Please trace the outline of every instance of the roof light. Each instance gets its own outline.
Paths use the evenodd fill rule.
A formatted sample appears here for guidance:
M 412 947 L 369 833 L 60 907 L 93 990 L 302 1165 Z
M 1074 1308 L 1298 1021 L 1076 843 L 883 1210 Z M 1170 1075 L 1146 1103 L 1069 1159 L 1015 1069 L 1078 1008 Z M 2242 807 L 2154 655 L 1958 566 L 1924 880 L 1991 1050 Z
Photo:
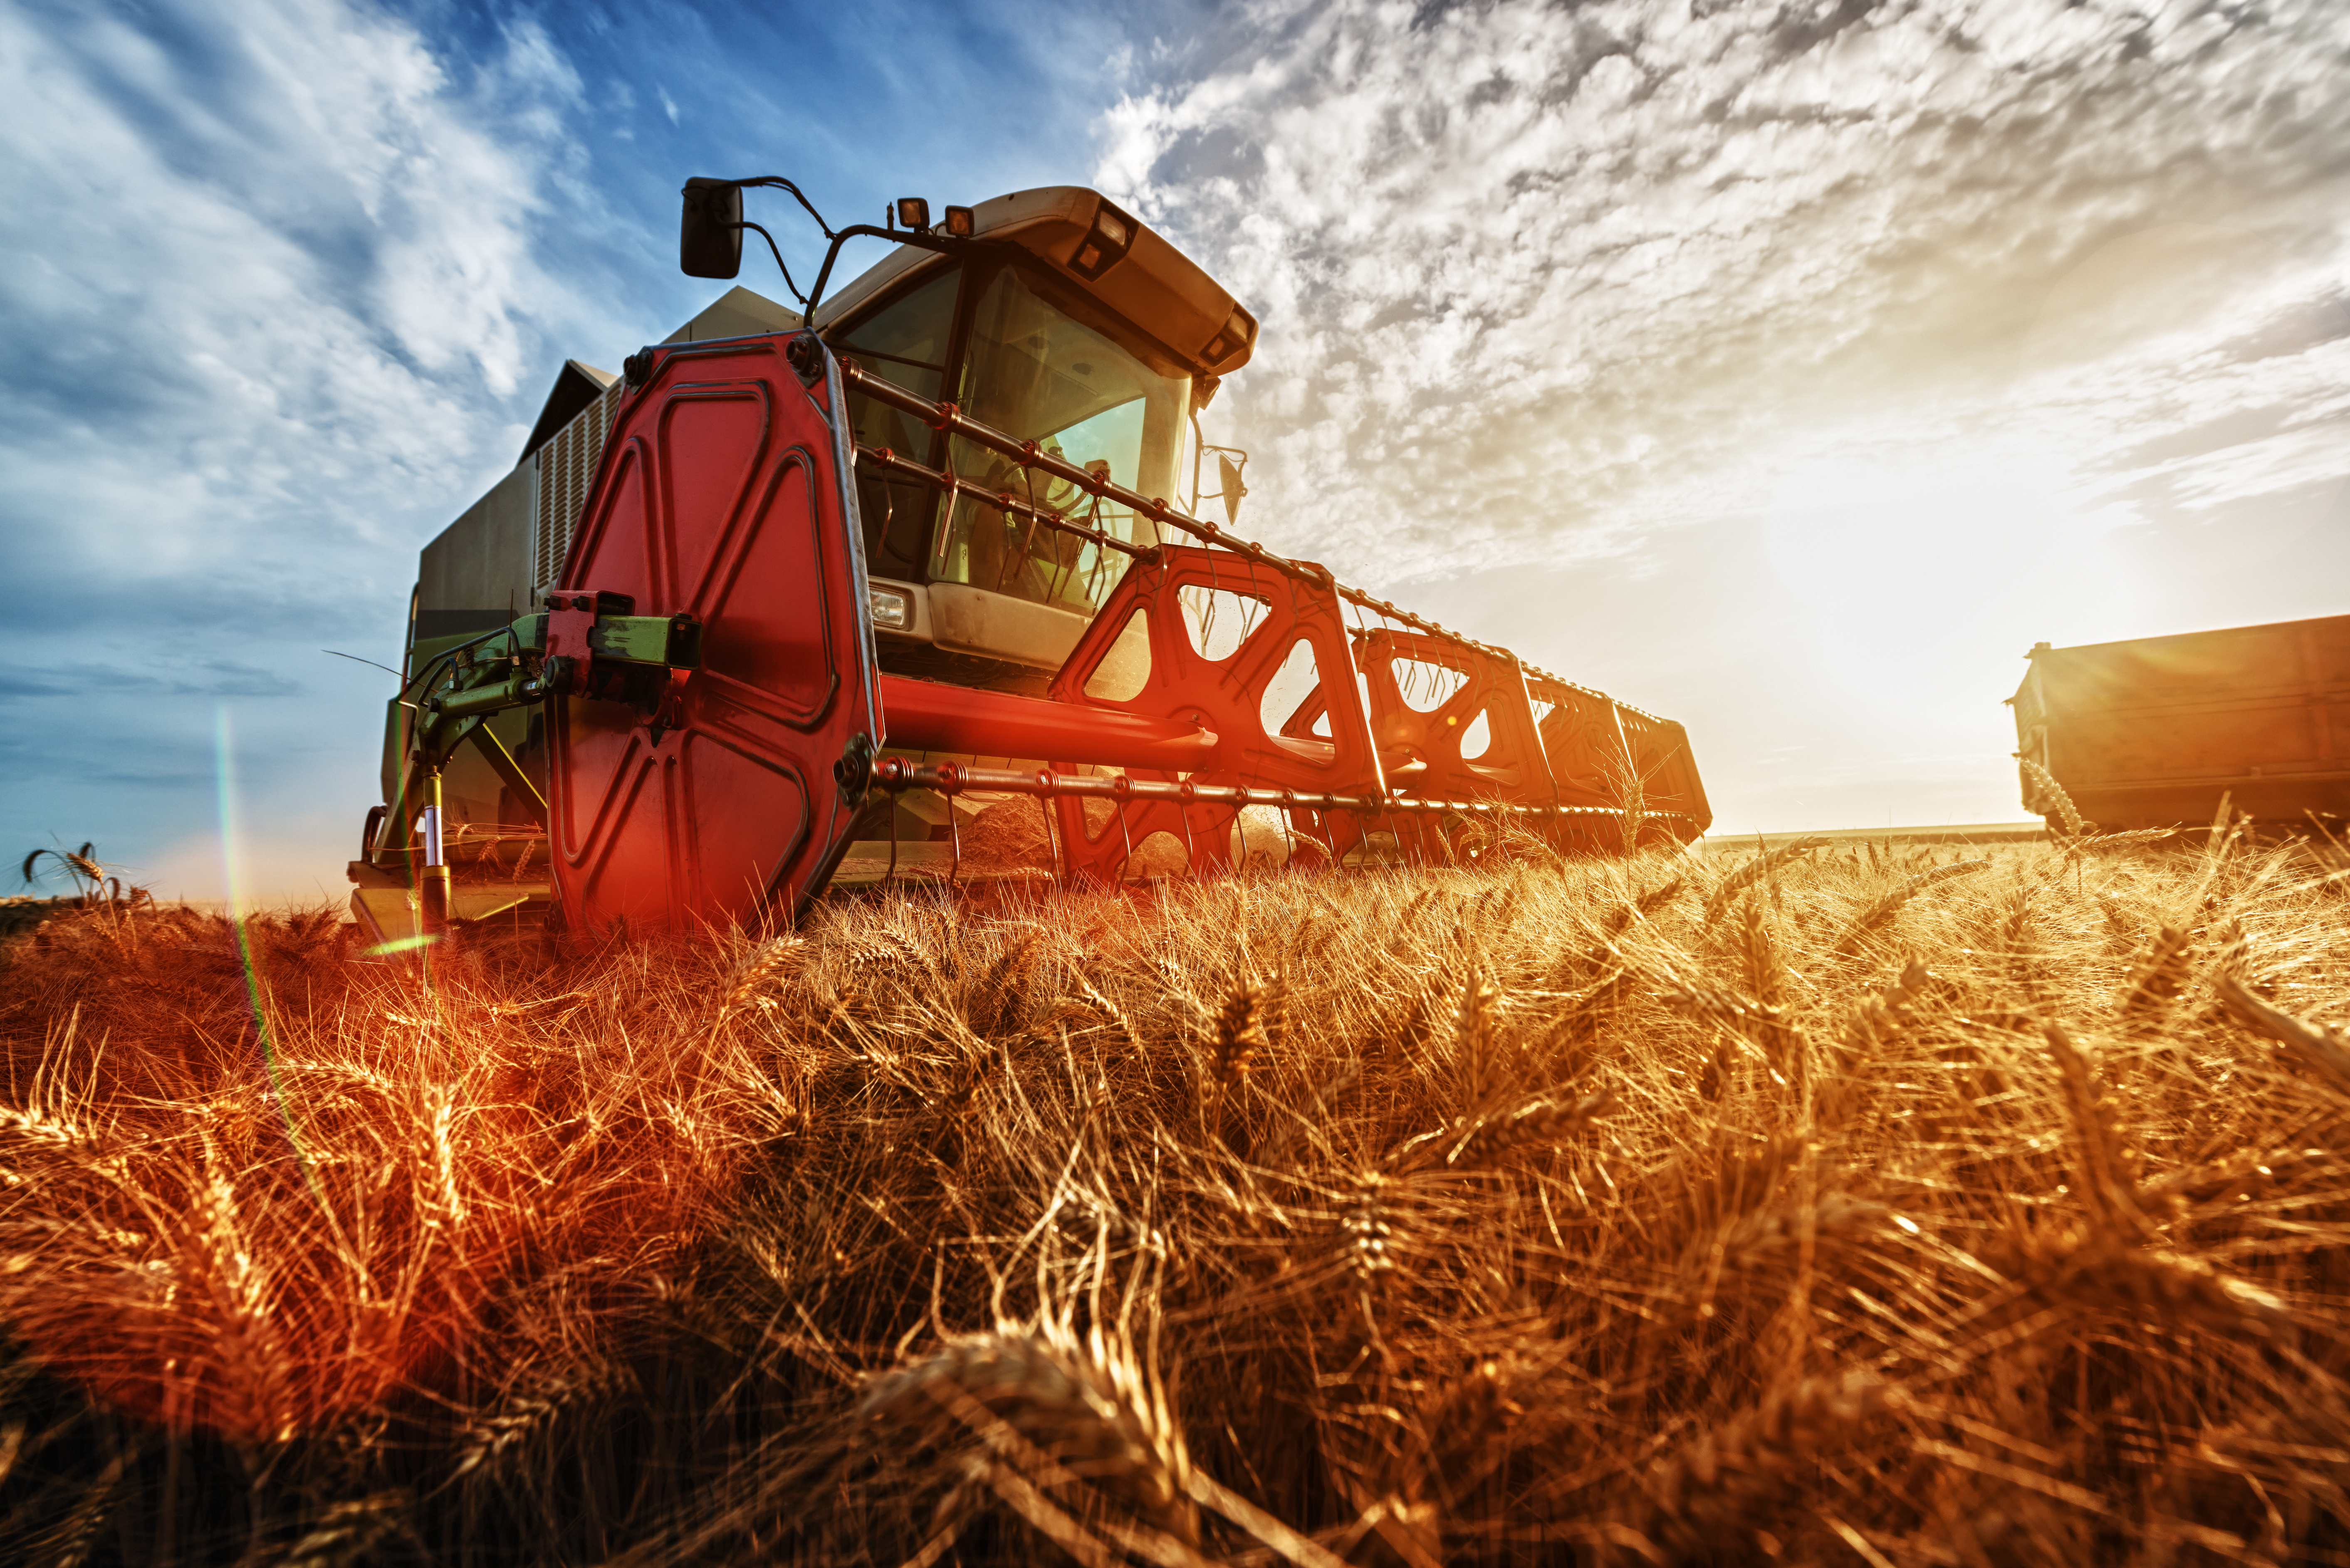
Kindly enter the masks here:
M 955 237 L 972 237 L 976 232 L 974 211 L 969 207 L 949 205 L 944 210 L 943 230 L 948 235 Z
M 918 197 L 898 198 L 894 204 L 897 222 L 900 226 L 919 232 L 928 230 L 931 226 L 930 211 L 927 199 Z
M 1201 358 L 1211 369 L 1222 366 L 1236 354 L 1243 353 L 1253 345 L 1258 324 L 1244 308 L 1235 306 L 1226 324 L 1201 352 Z
M 1098 206 L 1088 233 L 1081 239 L 1068 264 L 1071 271 L 1089 282 L 1098 278 L 1126 254 L 1139 228 L 1132 218 L 1103 201 Z

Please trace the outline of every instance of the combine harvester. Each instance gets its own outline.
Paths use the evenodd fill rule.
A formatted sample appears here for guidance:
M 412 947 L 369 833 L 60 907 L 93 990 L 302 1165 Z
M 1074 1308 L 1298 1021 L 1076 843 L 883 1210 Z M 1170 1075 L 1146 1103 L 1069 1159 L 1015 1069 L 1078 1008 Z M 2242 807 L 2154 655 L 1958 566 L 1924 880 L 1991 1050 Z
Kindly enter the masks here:
M 802 317 L 739 287 L 614 377 L 568 362 L 515 470 L 423 551 L 399 697 L 390 704 L 381 804 L 369 813 L 353 905 L 380 942 L 411 944 L 449 922 L 546 912 L 575 930 L 788 919 L 836 881 L 988 869 L 964 845 L 1024 828 L 1035 874 L 1105 885 L 1159 869 L 1473 858 L 1506 821 L 1571 854 L 1695 839 L 1711 820 L 1683 730 L 1344 586 L 1324 566 L 1284 558 L 1169 503 L 1188 454 L 1197 509 L 1204 453 L 1215 451 L 1229 523 L 1243 491 L 1231 454 L 1200 441 L 1196 415 L 1253 350 L 1255 319 L 1173 246 L 1090 190 L 1029 190 L 931 219 L 924 201 L 897 202 L 885 223 L 836 230 Z M 765 178 L 686 185 L 681 263 L 691 276 L 736 276 L 742 244 L 745 187 L 797 188 Z M 844 241 L 863 235 L 896 242 L 882 262 L 829 298 L 823 292 Z

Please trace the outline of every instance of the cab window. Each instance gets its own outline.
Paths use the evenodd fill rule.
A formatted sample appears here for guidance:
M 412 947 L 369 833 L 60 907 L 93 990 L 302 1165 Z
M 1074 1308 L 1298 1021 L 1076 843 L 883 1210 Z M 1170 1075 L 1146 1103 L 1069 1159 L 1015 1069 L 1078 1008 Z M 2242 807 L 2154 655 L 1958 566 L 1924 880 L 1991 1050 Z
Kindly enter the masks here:
M 976 288 L 956 399 L 976 420 L 1145 495 L 1171 495 L 1190 381 L 1177 368 L 1149 362 L 1097 327 L 1090 303 L 1019 267 L 1006 265 Z M 1140 546 L 1157 543 L 1156 525 L 1123 508 L 1098 503 L 1074 483 L 1043 477 L 993 451 L 958 438 L 948 443 L 954 472 L 983 493 L 958 496 L 938 530 L 930 567 L 932 579 L 959 582 L 1089 616 L 1127 569 L 1126 555 L 988 504 L 984 495 L 1012 493 L 1040 508 Z
M 833 347 L 879 376 L 933 401 L 941 396 L 962 270 L 955 267 L 924 281 L 833 337 Z M 905 477 L 859 471 L 858 483 L 869 569 L 876 576 L 919 581 L 938 497 L 933 488 Z M 855 441 L 871 448 L 886 448 L 926 465 L 933 465 L 933 431 L 914 417 L 852 391 L 847 401 Z

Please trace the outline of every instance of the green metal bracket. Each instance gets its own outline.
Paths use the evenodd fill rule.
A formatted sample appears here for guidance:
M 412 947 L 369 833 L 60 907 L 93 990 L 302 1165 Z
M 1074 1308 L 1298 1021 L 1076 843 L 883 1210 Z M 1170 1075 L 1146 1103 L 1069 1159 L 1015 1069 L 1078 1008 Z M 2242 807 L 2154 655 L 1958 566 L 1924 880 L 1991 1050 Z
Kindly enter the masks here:
M 691 670 L 700 667 L 701 624 L 689 617 L 599 616 L 588 636 L 589 646 L 597 656 L 633 663 Z
M 385 815 L 380 841 L 369 848 L 369 861 L 381 865 L 396 857 L 404 867 L 411 853 L 409 825 L 426 801 L 437 800 L 440 773 L 459 746 L 471 740 L 512 794 L 545 826 L 550 826 L 547 801 L 484 721 L 496 713 L 566 692 L 594 698 L 636 700 L 661 670 L 691 670 L 700 667 L 702 626 L 694 617 L 598 614 L 588 632 L 588 645 L 596 666 L 614 665 L 626 680 L 590 680 L 577 660 L 546 659 L 549 616 L 540 612 L 439 651 L 410 680 L 399 699 L 413 711 L 408 755 Z M 628 602 L 614 596 L 616 610 Z

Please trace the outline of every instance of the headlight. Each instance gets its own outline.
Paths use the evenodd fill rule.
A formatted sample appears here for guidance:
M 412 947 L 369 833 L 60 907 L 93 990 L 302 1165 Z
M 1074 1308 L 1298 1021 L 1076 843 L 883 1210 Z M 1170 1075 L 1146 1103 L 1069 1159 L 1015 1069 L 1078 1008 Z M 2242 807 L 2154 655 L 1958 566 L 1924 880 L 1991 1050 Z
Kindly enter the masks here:
M 1104 202 L 1098 206 L 1091 226 L 1072 254 L 1068 264 L 1073 272 L 1089 281 L 1097 279 L 1125 254 L 1134 240 L 1136 225 L 1131 218 Z
M 1256 321 L 1244 308 L 1235 306 L 1226 325 L 1202 351 L 1202 360 L 1211 368 L 1225 363 L 1237 352 L 1253 345 L 1257 330 Z
M 914 621 L 913 602 L 910 595 L 899 589 L 872 585 L 868 589 L 868 606 L 872 622 L 877 628 L 903 631 L 911 629 Z

